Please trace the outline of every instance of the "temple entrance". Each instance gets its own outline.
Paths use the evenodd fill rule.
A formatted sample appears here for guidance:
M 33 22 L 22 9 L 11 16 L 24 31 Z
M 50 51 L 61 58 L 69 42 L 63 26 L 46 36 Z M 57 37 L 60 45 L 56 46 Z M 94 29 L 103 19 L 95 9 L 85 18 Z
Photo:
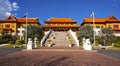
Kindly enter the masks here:
M 47 27 L 43 28 L 45 31 L 53 30 L 54 31 L 69 31 L 71 29 L 73 31 L 78 31 L 78 28 L 80 27 L 68 27 L 70 26 L 66 27 L 52 27 L 54 26 L 49 27 L 45 26 Z
M 43 26 L 43 28 L 45 31 L 49 31 L 49 29 L 53 30 L 54 31 L 69 31 L 71 29 L 73 31 L 78 31 L 78 28 L 81 26 L 77 26 L 76 22 L 77 24 L 77 21 L 75 20 L 70 19 L 72 18 L 50 18 L 49 20 L 45 20 L 45 26 Z

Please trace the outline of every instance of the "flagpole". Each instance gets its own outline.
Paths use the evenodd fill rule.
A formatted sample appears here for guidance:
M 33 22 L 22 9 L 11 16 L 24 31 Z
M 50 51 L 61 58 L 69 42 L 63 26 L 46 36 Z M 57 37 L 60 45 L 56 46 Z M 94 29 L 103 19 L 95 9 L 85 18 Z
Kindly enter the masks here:
M 95 22 L 94 13 L 93 11 L 93 33 L 94 41 L 93 45 L 95 46 L 95 28 L 94 30 L 95 26 Z
M 27 18 L 28 16 L 26 12 L 26 42 L 25 40 L 26 44 L 27 46 Z

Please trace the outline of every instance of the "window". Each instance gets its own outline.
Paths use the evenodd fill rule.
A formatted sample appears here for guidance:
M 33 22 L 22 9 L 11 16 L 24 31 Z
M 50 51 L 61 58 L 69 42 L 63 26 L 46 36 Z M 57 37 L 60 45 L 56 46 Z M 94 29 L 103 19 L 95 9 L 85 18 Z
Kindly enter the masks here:
M 103 28 L 103 26 L 100 27 Z
M 120 31 L 115 31 L 115 33 L 120 33 Z
M 12 28 L 14 28 L 14 25 L 12 25 Z
M 2 27 L 3 29 L 3 24 Z
M 10 28 L 10 25 L 8 24 L 4 26 L 6 27 L 4 28 Z
M 100 28 L 100 26 L 96 26 L 96 28 Z
M 17 31 L 17 33 L 20 33 L 20 31 Z
M 111 28 L 111 25 L 108 25 L 108 28 Z
M 113 27 L 114 29 L 119 28 L 119 25 L 113 25 Z

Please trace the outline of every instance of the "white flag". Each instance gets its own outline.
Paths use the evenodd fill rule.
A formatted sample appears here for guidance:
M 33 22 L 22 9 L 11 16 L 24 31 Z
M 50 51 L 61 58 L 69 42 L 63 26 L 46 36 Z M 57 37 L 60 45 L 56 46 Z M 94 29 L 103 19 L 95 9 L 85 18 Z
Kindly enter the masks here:
M 90 18 L 93 18 L 94 16 L 94 12 L 92 12 L 90 16 Z

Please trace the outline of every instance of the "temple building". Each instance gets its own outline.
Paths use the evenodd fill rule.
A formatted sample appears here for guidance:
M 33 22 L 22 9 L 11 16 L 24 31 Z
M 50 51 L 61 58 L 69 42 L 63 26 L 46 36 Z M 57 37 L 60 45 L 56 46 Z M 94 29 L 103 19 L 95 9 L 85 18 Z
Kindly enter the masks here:
M 120 20 L 116 18 L 116 17 L 112 15 L 113 16 L 109 16 L 106 18 L 94 18 L 94 25 L 93 24 L 93 18 L 84 18 L 83 23 L 82 22 L 81 26 L 88 24 L 95 27 L 94 28 L 96 35 L 98 35 L 102 27 L 103 28 L 107 28 L 105 27 L 112 28 L 114 31 L 114 35 L 116 36 L 120 36 Z
M 78 22 L 75 20 L 70 19 L 72 18 L 51 18 L 48 20 L 43 21 L 45 22 L 45 26 L 43 26 L 43 29 L 46 31 L 50 30 L 59 31 L 67 31 L 71 29 L 71 30 L 76 31 L 78 30 L 79 26 L 78 27 L 76 23 Z
M 25 18 L 27 17 L 22 18 L 18 18 L 12 15 L 10 15 L 7 19 L 3 20 L 0 20 L 0 33 L 2 30 L 6 30 L 13 35 L 23 36 L 23 31 L 26 29 L 24 27 L 27 25 L 33 25 L 40 26 L 41 24 L 39 22 L 38 18 Z M 26 25 L 26 23 L 27 23 L 27 24 Z

